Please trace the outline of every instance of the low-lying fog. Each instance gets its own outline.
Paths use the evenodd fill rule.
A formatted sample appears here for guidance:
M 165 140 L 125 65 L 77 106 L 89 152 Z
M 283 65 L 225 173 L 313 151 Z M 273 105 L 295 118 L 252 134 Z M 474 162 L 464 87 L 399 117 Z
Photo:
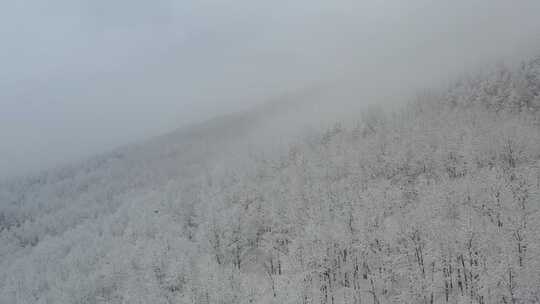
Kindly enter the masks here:
M 169 131 L 222 114 L 241 111 L 292 92 L 298 97 L 303 89 L 322 88 L 330 93 L 323 95 L 336 111 L 319 111 L 320 115 L 335 115 L 369 103 L 394 104 L 418 88 L 450 80 L 451 76 L 496 60 L 510 60 L 536 50 L 540 43 L 540 2 L 535 0 L 508 1 L 504 0 L 414 1 L 337 0 L 333 1 L 314 0 L 284 1 L 208 0 L 186 1 L 163 0 L 151 1 L 61 0 L 52 2 L 41 0 L 22 0 L 0 3 L 0 141 L 0 177 L 19 175 L 46 168 Z

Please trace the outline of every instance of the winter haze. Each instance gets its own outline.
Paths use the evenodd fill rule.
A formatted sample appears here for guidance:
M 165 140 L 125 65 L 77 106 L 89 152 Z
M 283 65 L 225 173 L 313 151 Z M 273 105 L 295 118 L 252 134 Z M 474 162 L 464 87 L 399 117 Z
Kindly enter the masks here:
M 22 0 L 0 3 L 0 285 L 0 304 L 255 304 L 540 304 L 540 17 L 540 1 L 426 1 L 253 1 L 211 0 L 189 1 Z
M 528 50 L 539 41 L 539 1 L 454 1 L 444 2 L 422 1 L 253 1 L 235 0 L 169 1 L 103 1 L 30 1 L 5 1 L 0 6 L 0 36 L 2 43 L 0 54 L 0 173 L 4 177 L 43 169 L 77 159 L 222 114 L 244 110 L 290 91 L 323 84 L 346 84 L 353 80 L 355 90 L 344 99 L 359 104 L 373 98 L 373 91 L 384 83 L 386 97 L 395 89 L 426 86 L 426 81 L 443 78 L 450 79 L 452 73 L 471 70 L 471 64 L 477 65 L 494 60 L 502 60 Z

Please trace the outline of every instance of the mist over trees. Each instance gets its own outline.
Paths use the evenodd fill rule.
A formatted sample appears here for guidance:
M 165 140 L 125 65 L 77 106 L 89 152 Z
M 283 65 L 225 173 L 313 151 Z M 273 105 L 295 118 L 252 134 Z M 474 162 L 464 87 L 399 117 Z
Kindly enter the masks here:
M 355 303 L 481 303 L 540 303 L 540 56 L 515 67 L 500 67 L 473 77 L 465 77 L 446 90 L 429 90 L 399 110 L 386 111 L 375 108 L 359 115 L 355 123 L 337 121 L 331 128 L 307 134 L 287 146 L 285 152 L 270 154 L 246 147 L 242 140 L 265 112 L 231 117 L 109 153 L 81 163 L 48 171 L 33 177 L 4 181 L 0 186 L 0 303 Z

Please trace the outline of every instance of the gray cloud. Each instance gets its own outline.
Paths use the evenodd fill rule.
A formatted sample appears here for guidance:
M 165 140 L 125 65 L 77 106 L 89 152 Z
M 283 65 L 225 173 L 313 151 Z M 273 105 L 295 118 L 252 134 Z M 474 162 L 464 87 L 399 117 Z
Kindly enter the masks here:
M 540 39 L 540 2 L 531 0 L 505 1 L 501 0 L 415 1 L 380 0 L 362 1 L 342 0 L 332 1 L 312 0 L 284 1 L 209 0 L 187 1 L 161 0 L 154 1 L 56 0 L 19 0 L 0 4 L 0 160 L 0 175 L 18 174 L 85 156 L 219 114 L 240 110 L 292 89 L 326 81 L 343 84 L 343 98 L 357 104 L 380 93 L 387 96 L 406 88 L 415 88 L 499 58 L 521 55 L 536 48 Z

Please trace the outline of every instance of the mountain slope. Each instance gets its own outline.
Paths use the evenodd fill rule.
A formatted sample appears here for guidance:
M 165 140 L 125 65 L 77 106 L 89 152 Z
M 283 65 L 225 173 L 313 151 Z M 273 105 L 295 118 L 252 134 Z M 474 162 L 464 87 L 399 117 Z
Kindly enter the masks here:
M 402 109 L 389 112 L 369 111 L 350 128 L 346 122 L 284 142 L 286 149 L 274 148 L 272 128 L 294 122 L 279 131 L 301 124 L 293 118 L 307 108 L 275 103 L 246 114 L 226 117 L 97 157 L 84 163 L 46 172 L 36 177 L 5 182 L 0 188 L 0 302 L 5 303 L 469 303 L 540 303 L 540 60 L 536 59 L 512 69 L 503 68 L 459 82 L 448 90 L 426 94 Z

